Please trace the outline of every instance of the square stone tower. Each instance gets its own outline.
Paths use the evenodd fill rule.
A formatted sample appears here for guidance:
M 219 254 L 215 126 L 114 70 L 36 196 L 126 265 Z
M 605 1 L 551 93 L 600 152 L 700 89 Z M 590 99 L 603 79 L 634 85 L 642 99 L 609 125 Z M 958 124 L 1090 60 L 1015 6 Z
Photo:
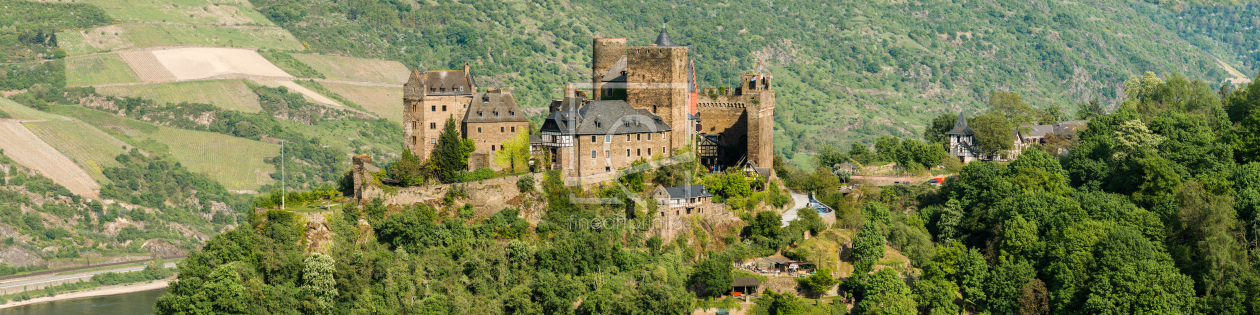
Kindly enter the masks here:
M 627 41 L 625 38 L 594 38 L 592 48 L 592 87 L 593 99 L 597 100 L 602 99 L 603 93 L 601 93 L 606 83 L 604 78 L 607 76 L 609 82 L 620 76 L 620 72 L 625 70 L 625 65 Z
M 742 85 L 741 89 L 746 98 L 746 112 L 748 124 L 747 133 L 747 161 L 755 163 L 757 167 L 771 167 L 773 162 L 773 116 L 775 105 L 775 93 L 770 84 L 771 80 L 766 74 L 744 74 L 741 79 Z
M 688 48 L 673 44 L 666 32 L 663 28 L 655 43 L 647 46 L 627 48 L 626 100 L 632 107 L 649 111 L 661 117 L 672 129 L 668 136 L 669 148 L 674 151 L 685 146 L 691 141 L 687 128 L 688 124 L 689 100 L 688 84 L 689 80 L 689 72 Z
M 476 91 L 476 87 L 467 64 L 463 70 L 445 70 L 420 72 L 414 69 L 408 82 L 404 84 L 403 110 L 404 148 L 424 160 L 429 157 L 448 119 L 454 117 L 456 130 L 460 130 L 463 119 Z

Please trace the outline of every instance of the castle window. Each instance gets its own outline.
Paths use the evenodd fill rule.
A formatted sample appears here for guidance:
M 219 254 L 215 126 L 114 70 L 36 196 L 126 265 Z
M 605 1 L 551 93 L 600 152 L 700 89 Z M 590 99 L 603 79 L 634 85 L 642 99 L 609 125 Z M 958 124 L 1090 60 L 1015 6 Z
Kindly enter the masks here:
M 631 141 L 631 135 L 627 134 L 626 136 L 626 140 L 627 142 Z
M 501 126 L 500 128 L 500 132 L 504 132 L 505 131 L 504 127 Z
M 483 112 L 481 111 L 479 111 L 477 112 L 478 116 L 483 116 Z
M 492 144 L 490 147 L 490 148 L 492 151 L 496 151 L 495 147 L 496 146 Z
M 604 153 L 605 153 L 605 157 L 607 158 L 611 157 L 610 154 L 610 150 L 608 150 L 606 149 Z
M 431 111 L 435 111 L 434 112 L 436 111 L 436 106 L 434 105 L 435 106 L 431 106 Z
M 431 144 L 436 144 L 436 138 L 431 138 L 430 141 L 431 139 Z
M 596 136 L 591 136 L 591 139 L 592 143 L 596 142 L 596 138 L 597 140 Z
M 611 142 L 611 135 L 605 135 L 605 142 Z
M 655 115 L 657 112 L 657 106 L 654 105 L 652 109 L 652 111 Z
M 436 129 L 436 123 L 432 122 L 429 125 L 430 129 Z
M 651 148 L 648 148 L 647 151 L 647 153 L 649 156 L 653 154 L 652 153 Z
M 510 110 L 509 113 L 509 115 L 516 115 L 513 113 L 515 112 Z
M 447 111 L 447 106 L 445 105 L 442 106 L 442 111 L 445 111 L 443 112 Z
M 661 151 L 659 151 L 663 154 L 665 154 L 665 152 L 668 152 L 663 145 L 661 148 Z
M 511 126 L 513 127 L 510 127 L 510 131 L 512 132 L 516 132 L 516 130 L 515 126 Z
M 629 157 L 631 156 L 631 151 L 630 149 L 626 149 L 626 156 Z
M 642 139 L 642 134 L 636 134 L 636 141 L 641 141 Z
M 660 216 L 663 216 L 661 217 L 665 216 L 665 213 L 664 212 L 660 212 Z
M 652 140 L 652 134 L 650 133 L 648 134 L 647 135 L 647 140 L 650 140 L 648 141 Z
M 480 127 L 478 127 L 477 130 L 478 133 L 481 133 L 482 132 L 482 128 Z
M 642 149 L 636 149 L 636 156 L 642 156 Z
M 597 151 L 592 150 L 591 153 L 591 158 L 596 158 Z

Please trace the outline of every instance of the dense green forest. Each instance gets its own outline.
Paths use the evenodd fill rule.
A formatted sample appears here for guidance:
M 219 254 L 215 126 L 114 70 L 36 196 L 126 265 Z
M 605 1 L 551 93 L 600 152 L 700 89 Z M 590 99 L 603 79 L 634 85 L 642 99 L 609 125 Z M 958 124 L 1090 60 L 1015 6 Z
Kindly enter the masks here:
M 532 228 L 511 208 L 487 217 L 474 217 L 457 205 L 386 207 L 379 200 L 362 205 L 350 203 L 328 216 L 335 236 L 330 250 L 313 252 L 297 215 L 276 209 L 254 212 L 249 224 L 216 237 L 181 265 L 180 279 L 158 303 L 159 313 L 219 312 L 242 313 L 600 314 L 605 313 L 677 314 L 701 307 L 735 307 L 736 301 L 721 297 L 736 273 L 730 262 L 781 252 L 797 259 L 816 259 L 801 237 L 803 231 L 853 230 L 852 272 L 835 282 L 828 276 L 801 278 L 796 292 L 764 292 L 749 311 L 755 314 L 850 313 L 845 304 L 833 299 L 812 300 L 837 286 L 841 294 L 853 297 L 852 314 L 1063 313 L 1252 314 L 1260 311 L 1260 184 L 1260 84 L 1233 91 L 1214 91 L 1206 83 L 1168 74 L 1166 80 L 1150 74 L 1126 81 L 1125 100 L 1116 111 L 1095 116 L 1059 156 L 1034 146 L 1009 162 L 972 162 L 944 185 L 865 187 L 860 195 L 843 196 L 827 159 L 848 160 L 840 151 L 822 155 L 812 171 L 776 159 L 776 172 L 790 188 L 811 190 L 837 211 L 835 225 L 825 225 L 811 209 L 783 230 L 777 213 L 735 206 L 743 222 L 730 228 L 693 227 L 684 236 L 667 243 L 630 225 L 598 226 L 573 223 L 605 218 L 636 220 L 651 212 L 651 205 L 637 206 L 612 185 L 582 189 L 563 187 L 558 174 L 548 173 L 536 198 L 547 205 L 543 219 Z M 736 173 L 704 176 L 701 182 L 729 204 L 761 183 Z M 643 174 L 652 182 L 666 184 L 693 165 L 679 164 Z M 911 268 L 886 267 L 887 245 L 908 257 Z M 597 197 L 627 200 L 622 204 L 586 205 L 571 203 L 570 197 Z M 644 178 L 626 173 L 620 180 L 625 185 L 642 185 Z M 904 153 L 889 143 L 884 154 Z
M 588 80 L 591 37 L 628 37 L 631 45 L 648 45 L 663 25 L 677 44 L 689 46 L 703 85 L 731 85 L 737 74 L 757 70 L 758 60 L 765 60 L 777 81 L 776 149 L 778 153 L 818 151 L 827 144 L 872 143 L 877 136 L 913 137 L 937 114 L 981 107 L 993 91 L 1017 92 L 1036 108 L 1058 105 L 1067 108 L 1096 98 L 1113 107 L 1123 96 L 1122 81 L 1147 71 L 1172 72 L 1207 80 L 1214 88 L 1231 75 L 1219 67 L 1205 49 L 1251 76 L 1251 61 L 1235 55 L 1254 50 L 1254 41 L 1214 40 L 1212 47 L 1193 47 L 1205 41 L 1182 37 L 1195 32 L 1211 38 L 1250 36 L 1248 7 L 1203 7 L 1214 2 L 1139 1 L 1033 2 L 1011 0 L 878 2 L 860 1 L 649 1 L 627 2 L 583 1 L 328 1 L 254 0 L 255 7 L 319 52 L 390 59 L 423 69 L 457 68 L 470 61 L 484 86 L 512 86 L 524 106 L 542 106 L 559 95 L 564 82 Z M 1194 12 L 1237 9 L 1238 13 L 1226 18 Z M 1215 29 L 1184 25 L 1192 20 L 1199 24 L 1229 24 Z
M 135 152 L 117 157 L 123 166 L 105 168 L 104 173 L 116 182 L 103 188 L 101 194 L 117 201 L 144 207 L 112 203 L 108 204 L 76 195 L 37 172 L 17 164 L 0 150 L 0 224 L 15 231 L 15 235 L 0 240 L 2 246 L 13 252 L 28 252 L 47 261 L 66 263 L 84 262 L 88 254 L 98 258 L 149 252 L 143 246 L 147 240 L 164 240 L 183 250 L 198 248 L 203 241 L 198 237 L 210 236 L 237 222 L 237 216 L 248 208 L 251 197 L 227 192 L 218 184 L 200 175 L 191 173 L 179 165 L 159 158 L 147 157 Z M 45 265 L 22 267 L 7 264 L 0 268 L 0 275 L 45 268 Z
M 1260 69 L 1260 31 L 1260 5 L 1251 3 L 1242 5 L 1192 6 L 1181 10 L 1149 10 L 1154 20 L 1169 29 L 1177 32 L 1180 37 L 1197 46 L 1211 52 L 1220 58 L 1229 61 L 1241 71 L 1249 75 Z

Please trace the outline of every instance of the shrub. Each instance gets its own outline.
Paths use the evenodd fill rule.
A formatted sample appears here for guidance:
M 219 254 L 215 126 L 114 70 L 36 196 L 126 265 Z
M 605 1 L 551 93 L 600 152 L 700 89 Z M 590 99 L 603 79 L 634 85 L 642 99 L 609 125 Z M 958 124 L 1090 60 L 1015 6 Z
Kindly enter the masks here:
M 534 192 L 536 185 L 534 176 L 521 176 L 517 181 L 516 185 L 518 189 L 521 193 L 525 193 Z

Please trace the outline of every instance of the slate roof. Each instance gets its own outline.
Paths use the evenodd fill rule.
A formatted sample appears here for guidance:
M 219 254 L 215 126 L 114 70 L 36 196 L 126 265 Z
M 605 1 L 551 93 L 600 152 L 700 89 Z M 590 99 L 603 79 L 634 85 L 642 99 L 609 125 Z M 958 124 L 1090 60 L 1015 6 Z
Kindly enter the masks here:
M 545 120 L 540 129 L 541 133 L 556 133 L 568 135 L 571 135 L 575 133 L 579 115 L 576 110 L 557 110 L 551 112 Z
M 684 199 L 704 197 L 709 197 L 714 196 L 706 191 L 704 187 L 705 186 L 697 184 L 688 186 L 668 187 L 664 188 L 671 199 Z
M 551 113 L 544 122 L 541 131 L 545 132 L 578 135 L 611 135 L 664 132 L 673 130 L 660 117 L 644 109 L 635 109 L 623 100 L 603 100 L 590 102 L 576 110 L 569 110 L 562 108 Z
M 975 131 L 970 128 L 969 127 L 966 119 L 965 114 L 960 112 L 956 121 L 955 125 L 953 129 L 946 133 L 948 135 L 964 135 L 969 136 L 975 134 Z
M 759 286 L 759 280 L 754 277 L 739 277 L 734 279 L 732 283 L 732 287 L 754 287 Z
M 426 95 L 470 95 L 476 93 L 471 89 L 475 85 L 470 76 L 467 76 L 463 70 L 440 70 L 436 71 L 426 71 L 424 74 L 424 83 L 430 91 L 426 91 Z
M 486 123 L 509 122 L 529 122 L 515 101 L 511 93 L 479 93 L 475 94 L 464 119 L 465 123 Z
M 1035 125 L 1029 126 L 1029 130 L 1025 137 L 1029 137 L 1040 138 L 1050 134 L 1054 133 L 1054 125 Z
M 676 46 L 672 41 L 669 36 L 665 28 L 662 28 L 655 42 L 655 46 L 661 47 Z

